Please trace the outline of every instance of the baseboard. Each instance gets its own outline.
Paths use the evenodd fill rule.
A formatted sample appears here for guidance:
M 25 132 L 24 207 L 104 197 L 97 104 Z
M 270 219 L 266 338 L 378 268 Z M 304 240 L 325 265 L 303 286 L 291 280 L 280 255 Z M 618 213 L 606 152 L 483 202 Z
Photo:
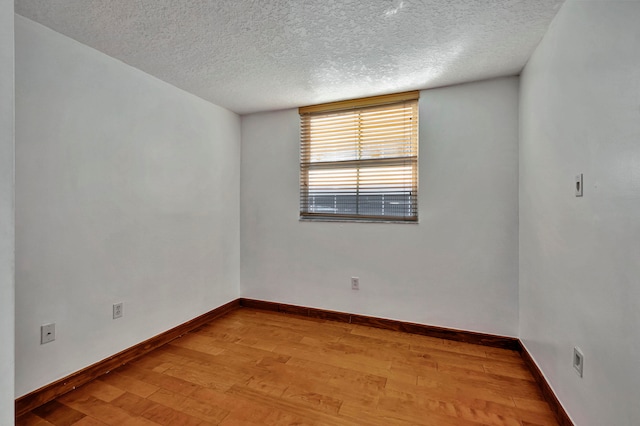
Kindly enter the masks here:
M 66 377 L 44 386 L 15 400 L 15 413 L 16 417 L 26 413 L 98 377 L 108 373 L 112 370 L 137 358 L 223 315 L 240 307 L 239 298 L 169 330 L 122 351 L 108 358 L 91 365 Z
M 468 343 L 513 350 L 520 350 L 521 346 L 518 338 L 488 334 L 420 324 L 361 315 L 326 310 L 279 303 L 262 301 L 253 299 L 240 298 L 240 306 L 287 313 L 367 326 L 427 336 Z
M 556 416 L 560 426 L 574 426 L 567 412 L 566 412 L 541 371 L 531 355 L 521 341 L 519 341 L 520 346 L 519 351 L 524 362 L 530 371 L 542 393 L 545 399 Z

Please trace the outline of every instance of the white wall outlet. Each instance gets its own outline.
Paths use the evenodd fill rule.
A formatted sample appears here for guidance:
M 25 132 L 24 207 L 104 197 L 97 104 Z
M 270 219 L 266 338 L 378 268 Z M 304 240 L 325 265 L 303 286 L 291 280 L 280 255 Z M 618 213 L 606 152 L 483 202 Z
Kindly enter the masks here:
M 121 318 L 123 315 L 123 303 L 121 302 L 113 305 L 113 319 Z
M 359 290 L 359 278 L 357 277 L 352 277 L 351 280 L 351 289 L 354 290 Z
M 575 178 L 575 196 L 578 197 L 582 197 L 583 195 L 583 174 L 577 174 Z
M 573 362 L 573 366 L 577 373 L 580 377 L 583 377 L 583 372 L 584 356 L 582 352 L 578 347 L 574 347 Z
M 55 340 L 55 323 L 48 323 L 50 324 L 45 324 L 41 326 L 41 344 L 49 343 L 50 342 Z

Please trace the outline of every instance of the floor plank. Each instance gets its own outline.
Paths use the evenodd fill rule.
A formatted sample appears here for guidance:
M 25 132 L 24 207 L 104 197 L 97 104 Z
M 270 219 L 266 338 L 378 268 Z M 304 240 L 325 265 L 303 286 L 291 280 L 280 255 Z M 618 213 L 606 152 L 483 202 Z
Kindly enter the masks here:
M 242 307 L 148 354 L 17 419 L 18 426 L 42 425 L 73 426 L 110 425 L 447 425 L 493 425 L 498 426 L 557 425 L 555 418 L 531 375 L 517 352 L 362 326 Z

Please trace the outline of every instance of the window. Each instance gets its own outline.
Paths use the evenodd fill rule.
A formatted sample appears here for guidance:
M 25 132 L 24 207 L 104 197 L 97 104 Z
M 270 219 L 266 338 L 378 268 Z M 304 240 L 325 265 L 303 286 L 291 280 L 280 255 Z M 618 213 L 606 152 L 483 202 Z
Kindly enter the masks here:
M 418 149 L 418 91 L 299 108 L 301 121 L 300 200 L 300 218 L 343 219 L 358 219 L 388 221 L 417 221 Z

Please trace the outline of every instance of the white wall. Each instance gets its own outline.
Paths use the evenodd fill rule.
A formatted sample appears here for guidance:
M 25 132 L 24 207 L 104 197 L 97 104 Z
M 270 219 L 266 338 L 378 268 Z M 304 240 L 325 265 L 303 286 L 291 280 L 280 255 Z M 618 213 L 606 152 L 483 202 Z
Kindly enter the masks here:
M 14 34 L 14 0 L 0 0 L 0 343 L 0 425 L 8 425 L 13 423 L 14 405 Z
M 640 16 L 640 1 L 569 1 L 563 6 L 545 37 L 526 67 L 521 82 L 520 207 L 520 336 L 542 369 L 562 402 L 578 425 L 640 425 L 640 369 L 638 365 L 640 350 Z M 572 370 L 572 351 L 576 344 L 585 354 L 583 379 Z M 574 198 L 574 175 L 584 173 L 584 198 Z
M 242 116 L 241 236 L 241 294 L 247 297 L 512 336 L 517 334 L 518 301 L 517 272 L 518 225 L 517 199 L 518 77 L 467 84 L 422 92 L 420 102 L 420 161 L 419 224 L 344 223 L 298 222 L 299 122 L 297 109 Z M 360 276 L 361 291 L 350 290 L 351 276 Z
M 221 305 L 239 296 L 239 203 L 240 117 L 191 95 L 24 18 L 16 16 L 16 391 L 17 397 Z M 57 322 L 57 341 L 44 345 L 39 344 L 40 324 Z M 112 303 L 124 301 L 124 318 L 112 321 Z

